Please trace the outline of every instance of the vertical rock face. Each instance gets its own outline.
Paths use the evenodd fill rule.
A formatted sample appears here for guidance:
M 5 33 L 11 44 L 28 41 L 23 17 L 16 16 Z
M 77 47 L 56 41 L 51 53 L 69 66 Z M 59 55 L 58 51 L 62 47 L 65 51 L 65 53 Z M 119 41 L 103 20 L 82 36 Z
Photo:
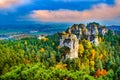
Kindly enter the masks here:
M 96 44 L 94 45 L 98 45 L 99 44 L 98 39 L 98 29 L 96 25 L 92 24 L 90 26 L 89 24 L 88 33 L 88 39 L 90 42 Z
M 64 53 L 66 54 L 65 58 L 68 59 L 68 58 L 73 59 L 74 58 L 78 58 L 78 46 L 79 42 L 76 36 L 77 35 L 72 34 L 69 34 L 65 36 L 64 34 L 60 40 L 60 45 L 61 47 L 65 47 L 69 48 L 69 49 L 68 53 Z M 63 36 L 64 36 L 64 37 L 63 38 Z
M 78 28 L 78 33 L 77 38 L 80 40 L 82 40 L 82 29 L 80 28 Z
M 78 31 L 80 35 L 77 36 L 79 36 L 79 40 L 83 40 L 81 39 L 84 38 L 86 33 L 86 28 L 84 24 L 79 24 L 78 27 L 79 31 Z

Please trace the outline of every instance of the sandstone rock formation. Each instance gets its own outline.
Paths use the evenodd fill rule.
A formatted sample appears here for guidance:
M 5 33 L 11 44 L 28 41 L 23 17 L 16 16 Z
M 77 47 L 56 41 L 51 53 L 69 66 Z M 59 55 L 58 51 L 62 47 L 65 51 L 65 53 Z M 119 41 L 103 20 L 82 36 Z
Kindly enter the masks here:
M 78 24 L 80 25 L 76 24 L 75 23 L 72 27 L 68 27 L 68 29 L 64 32 L 62 32 L 60 36 L 61 36 L 60 39 L 60 46 L 63 47 L 67 47 L 69 50 L 66 54 L 65 58 L 67 59 L 70 58 L 70 59 L 77 58 L 78 56 L 78 51 L 79 41 L 83 40 L 84 39 L 88 40 L 92 43 L 96 45 L 96 46 L 99 45 L 98 36 L 99 34 L 104 35 L 106 34 L 108 30 L 106 29 L 108 28 L 102 27 L 102 28 L 98 25 L 90 23 L 90 24 L 87 25 L 87 27 L 83 24 Z
M 64 54 L 66 54 L 65 57 L 66 59 L 71 58 L 69 59 L 78 58 L 78 51 L 79 41 L 76 36 L 77 35 L 71 34 L 62 34 L 61 38 L 60 39 L 60 46 L 63 47 L 64 46 L 68 48 L 69 50 L 70 51 Z

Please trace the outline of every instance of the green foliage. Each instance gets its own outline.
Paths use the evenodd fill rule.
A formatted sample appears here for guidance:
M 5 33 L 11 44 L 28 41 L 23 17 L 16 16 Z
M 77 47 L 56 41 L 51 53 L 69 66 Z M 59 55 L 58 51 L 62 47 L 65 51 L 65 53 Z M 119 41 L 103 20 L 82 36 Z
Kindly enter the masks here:
M 0 74 L 5 74 L 8 70 L 9 72 L 9 68 L 15 65 L 28 64 L 36 62 L 40 62 L 45 64 L 47 66 L 53 66 L 56 62 L 56 56 L 60 54 L 57 48 L 59 40 L 58 39 L 58 35 L 56 34 L 52 36 L 48 36 L 49 40 L 45 42 L 43 41 L 45 40 L 39 40 L 35 38 L 18 40 L 12 41 L 0 41 L 0 57 L 1 55 L 0 62 L 1 60 L 0 65 Z M 40 52 L 40 49 L 43 48 L 45 49 L 44 52 Z M 53 41 L 55 45 L 54 46 L 52 45 Z
M 115 73 L 115 78 L 116 80 L 120 80 L 120 68 L 119 66 Z
M 16 40 L 12 41 L 13 40 L 4 41 L 6 40 L 0 41 L 0 57 L 1 55 L 0 62 L 0 79 L 3 80 L 118 80 L 120 79 L 119 75 L 120 76 L 120 50 L 120 37 L 119 35 L 115 35 L 110 31 L 109 30 L 108 34 L 102 37 L 103 41 L 97 46 L 96 46 L 89 41 L 84 39 L 80 42 L 79 51 L 79 58 L 70 60 L 71 59 L 64 60 L 65 55 L 67 55 L 63 53 L 70 50 L 64 47 L 61 48 L 59 45 L 59 35 L 57 34 L 49 36 L 48 35 L 45 39 L 39 40 L 35 38 L 24 39 L 20 40 Z M 104 71 L 103 73 L 99 72 L 103 70 L 107 72 L 107 74 L 105 75 L 103 75 Z M 97 72 L 99 73 L 96 75 L 100 77 L 96 77 L 93 75 Z M 99 24 L 96 23 L 97 27 Z M 61 65 L 59 64 L 60 62 L 61 64 Z M 57 68 L 54 67 L 57 66 Z
M 85 72 L 79 71 L 66 70 L 65 68 L 65 70 L 59 69 L 55 69 L 51 67 L 47 69 L 43 64 L 39 63 L 35 63 L 33 64 L 29 64 L 25 65 L 17 66 L 11 68 L 11 71 L 6 74 L 1 76 L 0 79 L 5 80 L 13 79 L 14 80 L 20 80 L 18 79 L 25 80 L 57 80 L 55 79 L 60 80 L 68 79 L 71 80 L 79 80 L 77 79 L 84 80 L 94 80 L 94 77 L 87 75 Z

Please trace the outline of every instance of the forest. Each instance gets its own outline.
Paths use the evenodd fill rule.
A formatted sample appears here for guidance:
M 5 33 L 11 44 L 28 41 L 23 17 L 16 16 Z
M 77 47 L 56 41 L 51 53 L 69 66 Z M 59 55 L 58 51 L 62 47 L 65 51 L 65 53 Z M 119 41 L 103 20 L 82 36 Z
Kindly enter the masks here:
M 36 38 L 26 38 L 19 40 L 1 40 L 0 43 L 0 80 L 120 80 L 120 35 L 114 34 L 113 35 L 113 31 L 109 30 L 107 34 L 105 36 L 99 35 L 99 39 L 100 45 L 96 46 L 89 41 L 84 39 L 79 43 L 79 58 L 74 59 L 70 60 L 71 59 L 64 60 L 63 57 L 63 52 L 66 51 L 65 49 L 60 47 L 59 44 L 59 34 L 57 33 L 53 35 L 50 35 L 41 40 L 40 40 Z

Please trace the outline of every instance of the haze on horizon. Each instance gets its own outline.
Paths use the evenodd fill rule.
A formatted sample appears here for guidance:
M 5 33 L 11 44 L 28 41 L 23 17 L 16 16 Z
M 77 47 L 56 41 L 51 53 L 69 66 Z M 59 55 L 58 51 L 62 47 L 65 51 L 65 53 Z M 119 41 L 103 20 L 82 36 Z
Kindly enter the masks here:
M 101 24 L 109 25 L 113 24 L 120 25 L 120 0 L 46 0 L 48 1 L 42 0 L 0 0 L 0 25 L 3 24 L 13 24 L 18 23 L 22 24 L 27 23 L 33 23 L 49 22 L 66 23 L 77 23 L 81 22 L 85 23 L 90 22 L 94 22 L 92 21 L 103 23 Z

